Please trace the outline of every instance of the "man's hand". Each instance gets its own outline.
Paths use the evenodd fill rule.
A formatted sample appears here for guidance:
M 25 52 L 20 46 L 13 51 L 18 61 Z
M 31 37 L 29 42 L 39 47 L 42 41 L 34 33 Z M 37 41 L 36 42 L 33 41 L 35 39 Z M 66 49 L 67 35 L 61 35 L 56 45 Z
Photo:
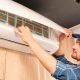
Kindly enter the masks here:
M 58 55 L 63 55 L 64 53 L 63 49 L 64 41 L 65 38 L 72 36 L 72 31 L 68 30 L 70 29 L 65 28 L 64 29 L 68 34 L 67 35 L 63 33 L 60 33 L 59 36 L 59 48 L 56 52 L 55 55 L 60 56 Z
M 32 34 L 30 30 L 27 26 L 23 27 L 25 26 L 20 26 L 16 29 L 15 30 L 16 33 L 24 42 L 29 43 L 27 42 L 33 39 L 33 38 Z
M 59 41 L 61 42 L 67 37 L 72 36 L 72 31 L 68 30 L 70 29 L 65 28 L 63 29 L 67 32 L 65 33 L 69 33 L 67 35 L 63 33 L 60 33 L 59 36 Z

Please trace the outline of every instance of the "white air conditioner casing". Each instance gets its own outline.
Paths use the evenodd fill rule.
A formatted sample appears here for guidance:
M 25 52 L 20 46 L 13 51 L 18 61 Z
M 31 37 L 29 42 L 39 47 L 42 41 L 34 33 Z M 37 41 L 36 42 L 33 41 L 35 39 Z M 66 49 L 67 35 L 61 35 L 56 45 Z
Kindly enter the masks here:
M 16 35 L 14 30 L 15 28 L 6 24 L 0 22 L 0 47 L 3 47 L 15 50 L 27 53 L 31 53 L 31 51 L 28 45 L 24 45 L 26 44 Z M 51 52 L 51 53 L 55 52 L 58 48 L 59 43 L 58 42 L 56 39 L 54 43 L 54 40 L 51 40 L 46 38 L 42 36 L 39 36 L 35 34 L 33 34 L 34 39 L 47 51 Z
M 33 21 L 37 22 L 46 26 L 50 28 L 51 29 L 53 30 L 51 31 L 56 33 L 56 30 L 60 32 L 62 32 L 66 34 L 67 34 L 61 26 L 55 23 L 47 18 L 32 10 L 24 6 L 22 6 L 22 5 L 10 0 L 1 0 L 0 3 L 0 10 L 7 11 L 5 12 L 11 13 L 15 15 L 20 16 L 24 18 L 26 18 Z M 15 34 L 14 29 L 15 27 L 8 25 L 8 23 L 5 24 L 5 23 L 0 22 L 0 47 L 3 47 L 19 51 L 29 53 L 31 53 L 31 51 L 29 47 L 30 46 L 25 45 L 25 43 Z M 55 34 L 51 35 L 55 38 L 51 39 L 45 38 L 45 37 L 34 34 L 33 35 L 34 38 L 45 50 L 50 52 L 53 53 L 59 48 L 59 43 L 56 35 Z

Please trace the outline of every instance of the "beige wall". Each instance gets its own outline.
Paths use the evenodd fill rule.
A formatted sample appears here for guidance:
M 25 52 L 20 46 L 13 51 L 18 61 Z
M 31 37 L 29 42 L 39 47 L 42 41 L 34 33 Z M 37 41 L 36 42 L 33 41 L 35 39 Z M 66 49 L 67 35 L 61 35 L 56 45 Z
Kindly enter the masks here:
M 0 48 L 0 80 L 50 80 L 50 76 L 51 77 L 49 73 L 47 72 L 46 74 L 46 70 L 44 68 L 34 56 L 27 54 L 11 50 L 2 48 Z
M 1 80 L 1 79 L 4 80 L 5 76 L 5 60 L 6 54 L 6 50 L 2 48 L 0 48 L 0 79 Z

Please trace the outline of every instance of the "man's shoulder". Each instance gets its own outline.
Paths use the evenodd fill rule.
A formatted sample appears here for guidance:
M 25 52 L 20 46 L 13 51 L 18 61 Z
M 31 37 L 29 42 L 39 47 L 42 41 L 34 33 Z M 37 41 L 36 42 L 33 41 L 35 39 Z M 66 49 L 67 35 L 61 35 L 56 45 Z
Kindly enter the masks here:
M 64 53 L 63 55 L 60 55 L 56 56 L 58 55 L 53 55 L 56 59 L 64 63 L 64 64 L 75 65 L 66 58 L 65 57 Z

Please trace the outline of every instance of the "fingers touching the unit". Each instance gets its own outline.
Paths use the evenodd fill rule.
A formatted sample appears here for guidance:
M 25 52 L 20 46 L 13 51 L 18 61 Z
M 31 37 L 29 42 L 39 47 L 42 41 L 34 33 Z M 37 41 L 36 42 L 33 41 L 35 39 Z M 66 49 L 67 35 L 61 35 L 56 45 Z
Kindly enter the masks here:
M 67 34 L 67 35 L 63 33 L 60 33 L 59 36 L 59 40 L 61 41 L 65 39 L 67 37 L 71 37 L 72 35 L 72 31 L 66 28 L 64 28 L 64 29 Z
M 30 29 L 26 26 L 18 26 L 15 30 L 16 34 L 24 41 L 27 41 L 33 39 L 32 33 L 31 33 Z
M 16 33 L 22 40 L 27 41 L 33 39 L 32 33 L 31 32 L 29 28 L 30 27 L 25 26 L 21 25 L 23 26 L 18 26 L 15 30 Z M 68 30 L 70 29 L 65 28 L 63 29 L 67 32 L 65 33 L 69 33 L 67 35 L 63 33 L 60 33 L 59 36 L 59 41 L 63 41 L 66 37 L 68 37 L 72 36 L 72 31 Z
M 64 34 L 68 37 L 73 35 L 71 34 L 73 33 L 70 29 L 64 28 L 64 29 L 67 34 L 68 35 Z

